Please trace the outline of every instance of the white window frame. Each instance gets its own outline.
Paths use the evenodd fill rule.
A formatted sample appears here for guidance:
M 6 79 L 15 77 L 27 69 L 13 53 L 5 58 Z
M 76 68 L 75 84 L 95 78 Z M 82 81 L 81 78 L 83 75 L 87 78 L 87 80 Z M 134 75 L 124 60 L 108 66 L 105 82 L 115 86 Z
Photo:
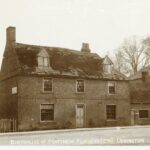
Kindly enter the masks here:
M 48 59 L 49 61 L 48 57 L 43 57 L 43 65 L 44 67 L 48 67 L 49 66 L 49 62 Z M 46 60 L 46 61 L 45 62 L 45 60 Z
M 109 64 L 103 64 L 103 70 L 105 74 L 111 74 L 112 68 L 113 67 Z
M 15 87 L 12 87 L 11 93 L 14 95 L 18 93 L 18 89 L 17 86 L 13 86 Z
M 50 63 L 49 65 L 49 57 L 43 56 L 38 56 L 38 67 L 49 67 Z M 42 62 L 43 63 L 39 64 L 39 58 L 43 59 L 42 60 Z M 45 65 L 45 58 L 47 61 L 47 65 Z
M 116 93 L 116 83 L 112 81 L 113 82 L 108 82 L 108 94 L 111 95 L 115 95 Z M 115 91 L 114 93 L 110 93 L 109 88 L 113 83 Z
M 52 78 L 47 77 L 43 78 L 43 87 L 42 91 L 45 93 L 52 93 L 53 91 L 53 78 Z M 51 79 L 52 83 L 52 90 L 50 91 L 46 91 L 44 90 L 44 86 L 45 80 L 49 80 L 47 79 Z
M 76 82 L 76 93 L 84 93 L 85 91 L 85 80 L 83 79 L 77 79 Z M 77 88 L 77 84 L 79 80 L 82 80 L 84 84 L 84 91 L 82 92 L 78 91 Z
M 54 122 L 55 120 L 55 104 L 53 103 L 41 103 L 40 106 L 40 122 Z M 44 120 L 46 121 L 41 120 L 41 105 L 53 105 L 54 107 L 52 108 L 54 108 L 53 112 L 54 111 L 53 113 L 54 117 L 53 115 L 53 120 Z

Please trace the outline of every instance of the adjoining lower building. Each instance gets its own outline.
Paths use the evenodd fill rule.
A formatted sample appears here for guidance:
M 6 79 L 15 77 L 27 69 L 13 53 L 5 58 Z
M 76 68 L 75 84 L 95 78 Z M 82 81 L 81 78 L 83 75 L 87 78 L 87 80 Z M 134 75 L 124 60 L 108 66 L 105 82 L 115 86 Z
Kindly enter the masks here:
M 130 77 L 130 86 L 131 104 L 131 125 L 150 125 L 150 66 L 148 66 L 140 70 L 137 74 Z
M 113 68 L 113 64 L 109 57 L 102 58 L 97 54 L 91 52 L 88 43 L 83 43 L 80 51 L 63 48 L 40 46 L 17 43 L 16 44 L 15 27 L 7 27 L 7 37 L 6 46 L 3 57 L 0 79 L 0 119 L 11 119 L 15 120 L 16 128 L 17 131 L 37 130 L 48 129 L 75 128 L 101 127 L 108 126 L 121 126 L 130 125 L 130 99 L 129 82 L 124 75 L 120 73 Z

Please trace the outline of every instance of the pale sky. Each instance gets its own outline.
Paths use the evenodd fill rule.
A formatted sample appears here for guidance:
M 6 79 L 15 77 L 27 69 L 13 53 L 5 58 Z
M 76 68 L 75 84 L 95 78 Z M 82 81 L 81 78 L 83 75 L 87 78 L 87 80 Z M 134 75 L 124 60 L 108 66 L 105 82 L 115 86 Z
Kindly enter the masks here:
M 104 56 L 109 53 L 110 55 L 113 54 L 114 49 L 116 49 L 123 40 L 125 38 L 133 35 L 142 36 L 146 36 L 150 34 L 150 0 L 0 0 L 0 65 L 1 62 L 6 40 L 5 31 L 8 26 L 16 26 L 16 36 L 17 42 L 29 44 L 39 45 L 52 46 L 64 47 L 73 49 L 80 50 L 82 42 L 88 42 L 92 51 L 97 53 L 101 56 Z

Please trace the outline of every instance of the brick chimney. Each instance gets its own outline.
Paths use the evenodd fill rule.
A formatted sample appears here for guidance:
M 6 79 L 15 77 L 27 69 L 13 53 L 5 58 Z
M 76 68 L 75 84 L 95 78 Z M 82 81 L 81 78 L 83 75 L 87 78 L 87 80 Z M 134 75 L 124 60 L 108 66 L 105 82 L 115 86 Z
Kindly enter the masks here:
M 82 43 L 82 45 L 81 52 L 85 52 L 90 53 L 91 51 L 89 47 L 89 44 L 87 43 Z
M 8 46 L 13 46 L 16 42 L 16 28 L 11 26 L 7 28 L 6 33 L 6 42 Z
M 148 79 L 148 71 L 142 71 L 142 80 L 145 81 Z

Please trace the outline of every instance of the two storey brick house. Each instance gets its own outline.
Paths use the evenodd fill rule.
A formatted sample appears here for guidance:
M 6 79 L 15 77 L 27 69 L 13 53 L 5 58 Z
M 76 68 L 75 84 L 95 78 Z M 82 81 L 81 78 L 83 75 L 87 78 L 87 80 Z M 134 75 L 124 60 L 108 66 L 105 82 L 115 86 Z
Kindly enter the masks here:
M 49 129 L 72 128 L 95 127 L 114 126 L 130 125 L 130 104 L 129 81 L 120 73 L 113 68 L 113 64 L 109 57 L 101 58 L 98 54 L 92 53 L 87 43 L 83 43 L 80 51 L 63 48 L 32 45 L 17 43 L 16 44 L 15 27 L 8 27 L 7 29 L 6 46 L 3 57 L 0 80 L 0 119 L 14 118 L 17 122 L 17 127 L 18 131 L 33 130 Z

